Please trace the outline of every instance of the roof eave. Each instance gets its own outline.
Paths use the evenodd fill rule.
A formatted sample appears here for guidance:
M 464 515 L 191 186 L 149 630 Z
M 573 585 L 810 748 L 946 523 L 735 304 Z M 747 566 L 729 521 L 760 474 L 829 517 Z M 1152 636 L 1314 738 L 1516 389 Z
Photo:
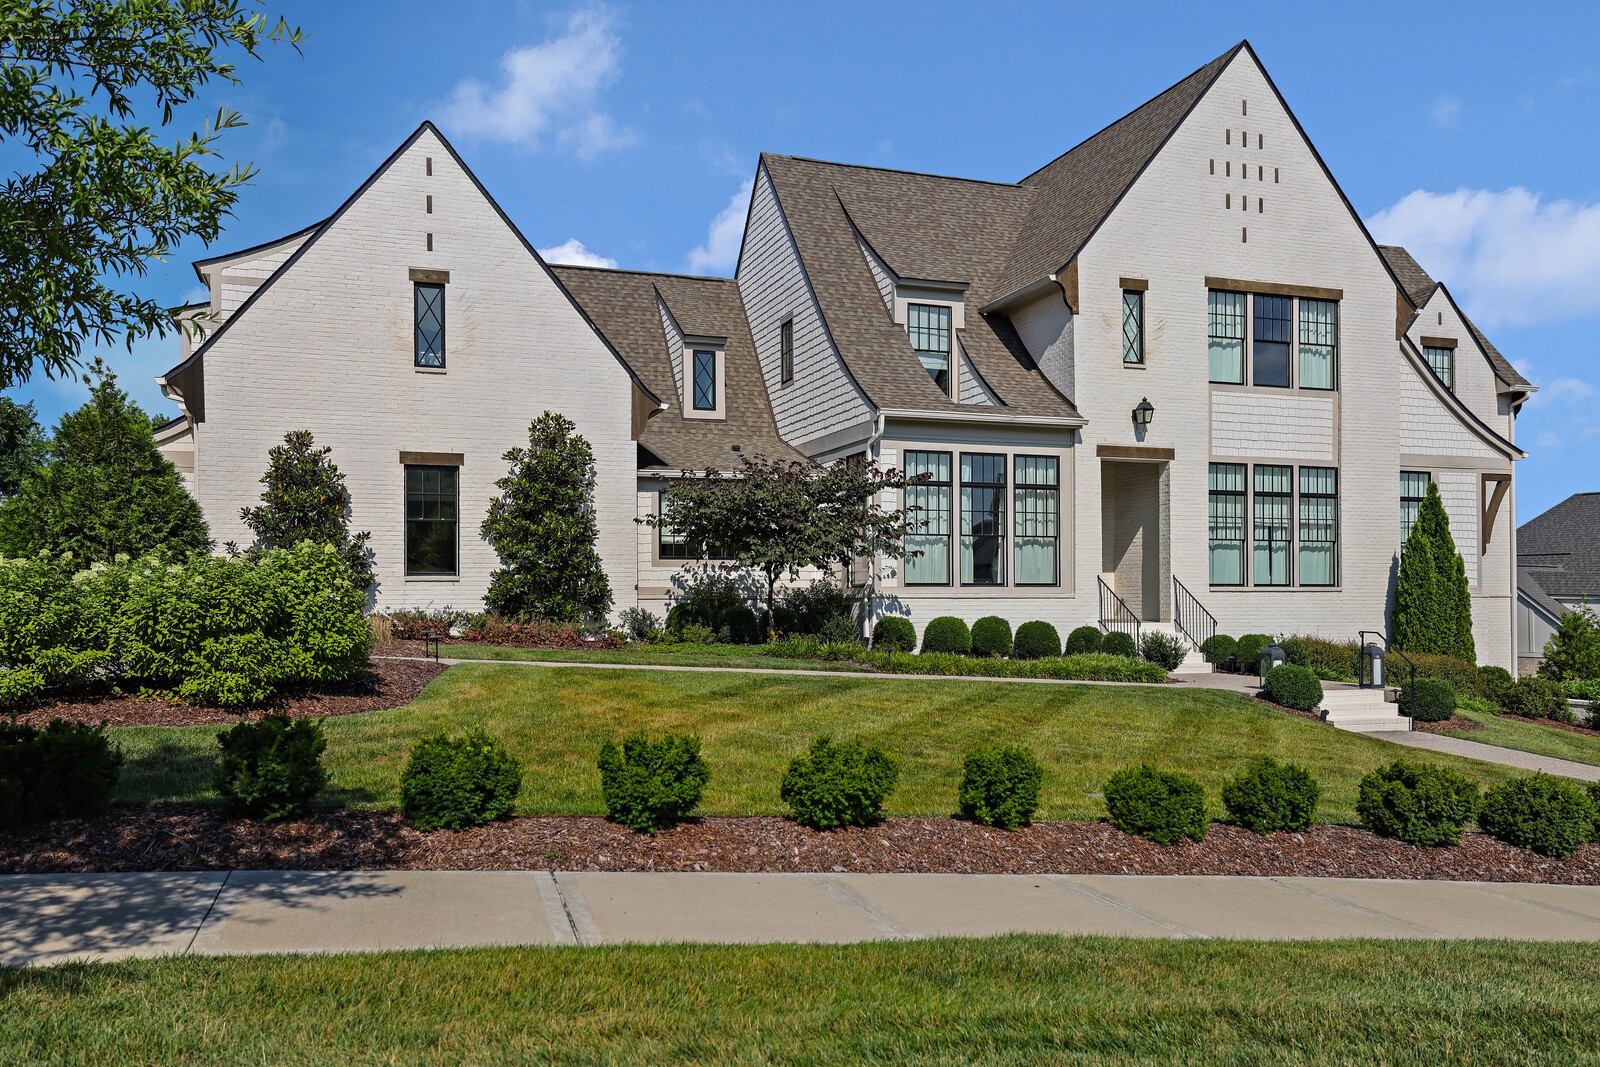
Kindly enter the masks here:
M 879 413 L 882 417 L 908 421 L 1017 426 L 1031 426 L 1069 429 L 1087 426 L 1087 419 L 1080 415 L 1067 415 L 1059 416 L 966 412 L 942 410 L 892 408 L 882 408 Z

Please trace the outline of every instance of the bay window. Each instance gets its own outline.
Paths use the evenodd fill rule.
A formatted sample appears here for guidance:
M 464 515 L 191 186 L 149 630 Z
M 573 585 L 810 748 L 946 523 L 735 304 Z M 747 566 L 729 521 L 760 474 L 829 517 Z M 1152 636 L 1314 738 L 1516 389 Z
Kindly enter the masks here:
M 961 486 L 960 564 L 962 585 L 1005 585 L 1005 500 L 1007 483 L 1005 454 L 961 453 Z
M 952 456 L 950 452 L 909 451 L 905 453 L 904 468 L 908 483 L 904 491 L 911 530 L 904 539 L 907 553 L 904 563 L 905 582 L 909 585 L 948 585 L 951 579 L 950 556 L 952 495 Z
M 1057 457 L 1018 455 L 1014 459 L 1014 497 L 1015 581 L 1017 585 L 1054 585 L 1058 583 L 1059 533 L 1060 462 Z

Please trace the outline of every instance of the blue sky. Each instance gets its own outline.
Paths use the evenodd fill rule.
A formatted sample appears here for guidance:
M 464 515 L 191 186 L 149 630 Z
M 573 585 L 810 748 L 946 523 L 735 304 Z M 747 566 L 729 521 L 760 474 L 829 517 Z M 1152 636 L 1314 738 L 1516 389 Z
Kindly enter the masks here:
M 665 3 L 600 6 L 502 2 L 268 3 L 309 33 L 301 56 L 283 48 L 242 68 L 243 84 L 200 101 L 239 107 L 252 125 L 225 140 L 230 158 L 256 162 L 261 172 L 213 254 L 287 234 L 329 214 L 424 117 L 435 120 L 535 245 L 642 269 L 731 273 L 749 178 L 760 150 L 996 180 L 1016 180 L 1247 37 L 1377 239 L 1405 243 L 1542 391 L 1523 412 L 1517 437 L 1532 456 L 1519 467 L 1519 517 L 1525 520 L 1574 491 L 1600 490 L 1600 475 L 1583 460 L 1600 449 L 1600 374 L 1594 341 L 1600 317 L 1600 6 L 1524 4 L 1512 18 L 1503 4 L 1408 5 L 1403 20 L 1390 3 L 1081 4 Z M 151 409 L 169 411 L 150 378 L 176 362 L 176 337 L 109 353 L 126 386 Z M 156 266 L 140 285 L 173 304 L 194 298 L 197 245 Z M 84 385 L 37 378 L 10 393 L 34 401 L 48 422 L 83 400 Z

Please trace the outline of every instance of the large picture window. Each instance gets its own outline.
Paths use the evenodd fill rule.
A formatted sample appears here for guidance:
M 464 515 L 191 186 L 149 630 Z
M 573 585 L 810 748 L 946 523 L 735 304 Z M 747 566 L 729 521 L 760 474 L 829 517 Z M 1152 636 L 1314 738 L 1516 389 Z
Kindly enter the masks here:
M 1256 294 L 1253 298 L 1254 308 L 1251 355 L 1253 385 L 1286 388 L 1290 386 L 1290 353 L 1292 337 L 1292 302 L 1290 297 Z
M 1122 320 L 1123 354 L 1124 363 L 1136 365 L 1145 363 L 1144 326 L 1144 292 L 1134 290 L 1124 290 L 1122 296 Z
M 909 585 L 948 585 L 951 580 L 950 557 L 952 494 L 952 455 L 948 452 L 926 451 L 909 451 L 905 453 L 904 467 L 908 483 L 904 491 L 909 523 L 912 528 L 905 540 L 907 555 L 904 561 L 905 582 Z
M 1290 584 L 1289 564 L 1290 558 L 1292 483 L 1293 467 L 1258 465 L 1254 468 L 1253 583 L 1258 586 L 1281 586 Z
M 910 341 L 919 361 L 938 387 L 947 395 L 951 395 L 952 313 L 947 305 L 907 304 L 907 318 Z
M 962 585 L 1005 585 L 1005 504 L 1007 483 L 1005 454 L 961 453 L 961 518 L 959 534 L 961 578 Z
M 414 576 L 457 575 L 459 479 L 457 467 L 408 465 L 404 468 L 405 476 L 405 574 Z
M 445 365 L 445 286 L 441 284 L 414 282 L 414 304 L 415 366 L 442 369 Z
M 1301 467 L 1299 475 L 1299 582 L 1305 586 L 1332 586 L 1336 584 L 1338 527 L 1337 470 L 1333 468 Z
M 1213 383 L 1244 384 L 1245 295 L 1239 292 L 1213 291 L 1208 292 L 1209 378 Z
M 1332 390 L 1336 387 L 1336 358 L 1338 327 L 1337 315 L 1338 305 L 1333 301 L 1301 299 L 1299 305 L 1299 382 L 1300 388 Z
M 1058 457 L 1017 455 L 1014 459 L 1015 481 L 1014 495 L 1015 581 L 1017 585 L 1058 585 L 1059 533 L 1060 464 Z
M 1430 472 L 1400 471 L 1400 540 L 1403 545 L 1418 517 L 1421 505 L 1426 496 L 1431 477 Z

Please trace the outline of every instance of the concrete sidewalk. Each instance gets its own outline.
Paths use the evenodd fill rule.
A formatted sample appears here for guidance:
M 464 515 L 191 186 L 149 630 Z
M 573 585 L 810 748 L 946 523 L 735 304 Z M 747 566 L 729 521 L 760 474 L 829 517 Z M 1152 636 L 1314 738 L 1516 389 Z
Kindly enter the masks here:
M 1256 939 L 1391 938 L 1501 938 L 1517 940 L 1600 940 L 1600 887 L 1490 883 L 1302 878 L 871 874 L 753 874 L 395 871 L 391 872 L 231 872 L 0 876 L 0 964 L 17 965 L 189 953 L 209 955 L 382 950 L 510 944 L 575 946 L 628 942 L 840 942 L 1016 932 Z
M 1600 782 L 1600 766 L 1593 765 L 1486 744 L 1457 737 L 1416 731 L 1372 733 L 1367 736 L 1414 748 L 1464 757 L 1529 771 L 1538 771 L 1588 782 Z

